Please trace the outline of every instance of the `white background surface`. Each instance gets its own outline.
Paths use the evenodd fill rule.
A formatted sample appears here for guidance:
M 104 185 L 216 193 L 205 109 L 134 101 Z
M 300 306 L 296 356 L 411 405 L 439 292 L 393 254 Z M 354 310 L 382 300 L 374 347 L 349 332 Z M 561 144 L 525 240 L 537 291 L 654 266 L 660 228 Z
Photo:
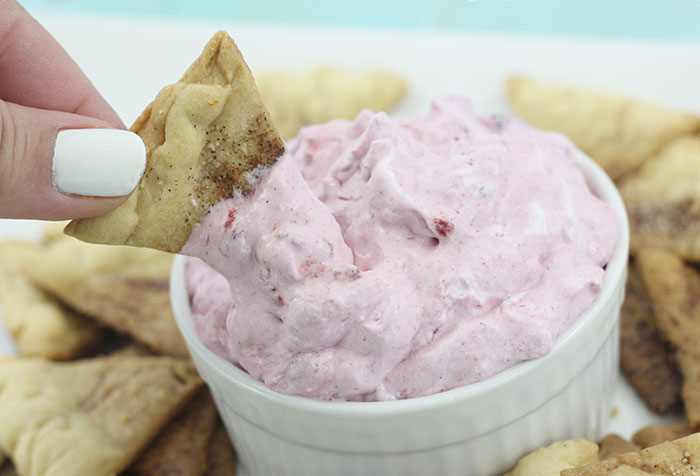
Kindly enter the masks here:
M 32 12 L 53 34 L 84 70 L 126 123 L 130 124 L 163 86 L 178 79 L 216 29 L 226 29 L 234 37 L 253 72 L 269 68 L 297 69 L 322 63 L 353 68 L 382 68 L 402 74 L 408 81 L 408 94 L 396 113 L 424 113 L 431 99 L 446 94 L 463 94 L 471 98 L 479 114 L 508 113 L 503 87 L 503 80 L 510 74 L 527 74 L 538 78 L 600 88 L 700 114 L 700 46 L 621 43 L 594 41 L 505 37 L 449 36 L 408 33 L 333 32 L 252 28 L 226 24 L 163 23 L 130 21 L 62 18 Z M 616 415 L 611 418 L 609 429 L 627 438 L 642 425 L 665 420 L 649 412 L 621 377 L 615 396 Z M 0 239 L 13 238 L 37 239 L 43 224 L 38 222 L 0 220 Z M 14 352 L 12 342 L 0 323 L 0 354 Z

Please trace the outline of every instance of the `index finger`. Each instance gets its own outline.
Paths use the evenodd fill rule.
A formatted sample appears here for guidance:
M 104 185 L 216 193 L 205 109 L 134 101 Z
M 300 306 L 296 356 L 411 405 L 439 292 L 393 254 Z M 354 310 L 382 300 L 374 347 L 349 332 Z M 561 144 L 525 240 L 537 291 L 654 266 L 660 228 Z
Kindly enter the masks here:
M 6 101 L 36 108 L 61 111 L 98 118 L 118 127 L 123 127 L 123 123 L 81 70 L 54 38 L 23 8 L 14 0 L 0 0 L 0 98 Z

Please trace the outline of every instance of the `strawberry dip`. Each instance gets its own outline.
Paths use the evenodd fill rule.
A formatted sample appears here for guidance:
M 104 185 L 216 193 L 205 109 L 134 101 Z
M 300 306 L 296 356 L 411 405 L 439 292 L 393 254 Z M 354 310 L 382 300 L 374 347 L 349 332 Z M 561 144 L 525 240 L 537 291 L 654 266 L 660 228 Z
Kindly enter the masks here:
M 516 118 L 474 116 L 466 98 L 448 97 L 435 102 L 426 116 L 401 118 L 365 111 L 353 121 L 339 120 L 302 129 L 280 161 L 264 177 L 253 194 L 223 201 L 208 211 L 195 228 L 182 252 L 193 257 L 186 264 L 186 279 L 197 331 L 206 346 L 278 392 L 327 400 L 368 401 L 404 399 L 436 393 L 483 380 L 519 362 L 547 354 L 559 336 L 595 300 L 602 286 L 606 266 L 619 235 L 613 210 L 591 192 L 573 159 L 576 149 L 564 136 L 535 130 Z

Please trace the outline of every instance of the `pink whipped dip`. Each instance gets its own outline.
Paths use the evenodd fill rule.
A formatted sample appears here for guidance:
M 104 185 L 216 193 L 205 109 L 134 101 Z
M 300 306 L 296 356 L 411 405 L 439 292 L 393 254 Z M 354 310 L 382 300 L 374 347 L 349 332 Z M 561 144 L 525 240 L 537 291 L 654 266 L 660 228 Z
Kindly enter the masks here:
M 196 327 L 206 345 L 276 391 L 328 400 L 392 400 L 432 394 L 484 379 L 522 361 L 547 354 L 561 333 L 593 302 L 603 286 L 604 267 L 613 252 L 618 232 L 612 208 L 592 194 L 574 161 L 575 147 L 562 135 L 540 132 L 515 119 L 475 117 L 464 98 L 452 97 L 437 101 L 425 117 L 395 118 L 364 111 L 353 122 L 340 120 L 305 128 L 288 145 L 288 152 L 260 184 L 254 196 L 227 200 L 212 208 L 195 229 L 183 251 L 203 259 L 221 274 L 194 258 L 187 263 L 186 275 Z

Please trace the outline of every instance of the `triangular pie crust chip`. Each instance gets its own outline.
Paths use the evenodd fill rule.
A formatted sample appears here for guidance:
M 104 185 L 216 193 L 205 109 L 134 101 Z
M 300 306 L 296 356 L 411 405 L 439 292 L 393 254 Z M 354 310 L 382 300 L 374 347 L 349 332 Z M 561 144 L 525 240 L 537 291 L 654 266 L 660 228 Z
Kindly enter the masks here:
M 700 432 L 686 437 L 667 442 L 641 450 L 637 452 L 626 453 L 614 458 L 572 469 L 563 470 L 560 476 L 638 476 L 649 475 L 659 476 L 663 475 L 674 476 L 692 476 L 698 472 L 697 456 L 700 452 Z
M 634 388 L 649 408 L 658 413 L 667 413 L 681 404 L 681 376 L 673 357 L 672 351 L 660 334 L 657 325 L 652 303 L 641 275 L 635 262 L 629 262 L 628 273 L 625 294 L 620 317 L 620 367 L 627 380 Z
M 700 300 L 700 272 L 688 265 L 676 253 L 660 248 L 642 248 L 637 254 L 636 258 L 646 287 L 653 304 L 656 321 L 658 328 L 673 349 L 675 359 L 683 378 L 681 394 L 685 405 L 685 412 L 690 428 L 695 431 L 700 430 L 700 365 Z
M 48 244 L 43 252 L 28 268 L 29 275 L 40 287 L 83 314 L 120 333 L 128 335 L 158 353 L 173 356 L 189 356 L 188 351 L 175 322 L 170 303 L 168 282 L 173 256 L 156 250 L 87 244 L 65 236 Z
M 0 309 L 5 326 L 15 341 L 19 354 L 23 356 L 42 357 L 57 360 L 67 360 L 79 357 L 99 343 L 105 332 L 94 322 L 80 315 L 40 289 L 27 276 L 26 271 L 31 268 L 31 263 L 43 254 L 44 249 L 34 243 L 13 241 L 0 242 Z
M 684 136 L 670 143 L 658 154 L 645 163 L 640 170 L 630 175 L 620 182 L 619 188 L 628 212 L 631 235 L 630 246 L 633 252 L 643 246 L 653 246 L 668 247 L 684 258 L 693 261 L 700 261 L 700 181 L 700 136 Z
M 515 113 L 533 126 L 546 130 L 556 131 L 565 135 L 603 167 L 614 181 L 642 165 L 645 160 L 657 152 L 666 144 L 677 137 L 700 130 L 700 117 L 688 114 L 666 110 L 656 106 L 595 91 L 550 84 L 517 77 L 509 79 L 506 85 L 508 99 Z
M 26 476 L 114 476 L 129 465 L 166 424 L 186 403 L 201 385 L 193 364 L 185 360 L 166 357 L 106 357 L 66 363 L 57 363 L 41 359 L 28 359 L 7 357 L 0 360 L 0 450 L 10 456 L 19 474 Z
M 235 468 L 236 456 L 232 445 L 223 423 L 219 422 L 219 424 L 212 439 L 209 449 L 209 468 L 205 476 L 231 476 L 235 474 Z
M 179 252 L 203 214 L 213 205 L 240 192 L 249 192 L 254 188 L 257 169 L 273 165 L 284 152 L 284 145 L 263 104 L 250 71 L 234 42 L 225 32 L 219 31 L 207 44 L 202 54 L 187 71 L 179 82 L 165 87 L 130 128 L 143 138 L 147 151 L 147 166 L 141 181 L 127 201 L 116 209 L 102 216 L 72 221 L 65 229 L 66 233 L 87 242 L 148 247 L 170 252 Z
M 394 74 L 382 71 L 363 71 L 353 72 L 331 67 L 319 67 L 299 73 L 269 71 L 257 74 L 257 85 L 274 121 L 283 137 L 290 138 L 296 135 L 300 127 L 336 119 L 354 119 L 362 110 L 385 111 L 395 105 L 402 97 L 406 90 L 406 84 L 401 78 Z
M 209 465 L 208 452 L 218 421 L 216 409 L 209 393 L 203 389 L 195 396 L 175 419 L 168 424 L 158 437 L 136 461 L 126 473 L 141 476 L 203 476 L 206 472 Z

